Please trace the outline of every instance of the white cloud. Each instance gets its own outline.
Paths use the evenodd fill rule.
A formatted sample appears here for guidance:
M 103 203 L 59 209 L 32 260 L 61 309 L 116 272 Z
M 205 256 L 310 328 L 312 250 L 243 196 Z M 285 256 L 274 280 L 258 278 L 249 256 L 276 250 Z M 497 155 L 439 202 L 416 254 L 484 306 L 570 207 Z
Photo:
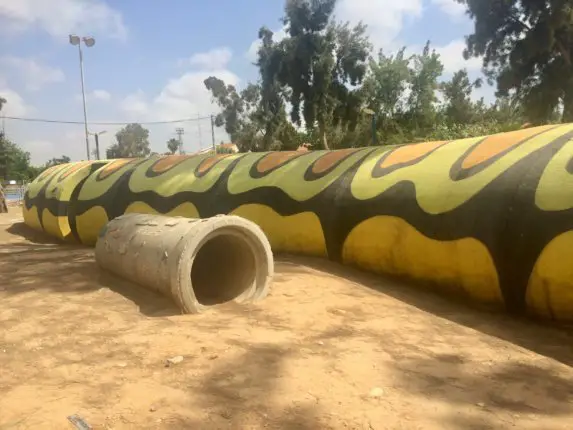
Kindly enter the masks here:
M 422 17 L 423 7 L 423 0 L 340 0 L 335 11 L 336 19 L 349 22 L 353 25 L 362 22 L 367 25 L 367 31 L 375 51 L 381 48 L 392 50 L 397 48 L 401 45 L 397 39 L 406 19 L 416 19 Z M 258 50 L 261 42 L 257 39 L 252 42 L 244 56 L 253 63 L 256 59 Z M 286 37 L 285 28 L 275 31 L 273 39 L 279 41 Z
M 205 70 L 220 70 L 226 67 L 232 57 L 232 51 L 226 47 L 213 49 L 207 52 L 194 54 L 189 60 L 188 63 L 192 66 Z
M 99 101 L 106 102 L 110 100 L 111 100 L 111 95 L 108 91 L 100 89 L 97 89 L 90 92 L 86 93 L 86 101 Z M 80 94 L 76 94 L 75 99 L 78 103 L 82 101 L 82 97 L 81 92 Z
M 464 17 L 466 10 L 464 5 L 459 3 L 454 0 L 431 0 L 434 5 L 435 5 L 444 13 L 456 20 L 458 20 Z
M 238 85 L 240 81 L 237 75 L 225 69 L 205 71 L 190 71 L 175 79 L 170 80 L 156 96 L 149 96 L 140 90 L 124 98 L 120 105 L 122 110 L 129 120 L 136 122 L 173 121 L 181 119 L 192 119 L 186 122 L 146 126 L 150 131 L 150 139 L 154 145 L 152 150 L 160 152 L 166 152 L 165 143 L 170 137 L 174 137 L 174 131 L 177 126 L 185 128 L 184 143 L 184 150 L 191 152 L 212 144 L 209 115 L 218 113 L 220 109 L 212 100 L 210 92 L 205 88 L 203 81 L 213 74 L 228 84 Z M 229 139 L 225 131 L 221 129 L 215 129 L 215 143 Z M 198 117 L 203 119 L 197 121 Z
M 1 81 L 0 83 L 0 96 L 6 100 L 6 104 L 4 104 L 2 108 L 1 115 L 9 116 L 20 117 L 24 116 L 34 110 L 32 106 L 27 105 L 21 96 L 15 91 L 5 86 L 1 86 Z
M 51 36 L 66 42 L 69 32 L 94 33 L 104 34 L 115 39 L 125 40 L 127 36 L 127 29 L 124 24 L 121 13 L 100 0 L 0 0 L 0 30 L 14 34 L 33 29 L 40 29 L 46 32 Z
M 421 17 L 423 9 L 422 0 L 341 0 L 338 5 L 335 11 L 338 20 L 348 21 L 353 25 L 361 21 L 368 26 L 368 33 L 376 51 L 381 48 L 386 49 L 393 49 L 397 47 L 397 38 L 403 27 L 404 23 L 407 19 L 416 19 Z
M 97 100 L 107 101 L 111 99 L 111 94 L 108 92 L 104 90 L 93 90 L 91 94 L 92 97 Z
M 8 69 L 23 82 L 26 89 L 30 91 L 35 91 L 40 89 L 47 84 L 62 82 L 66 79 L 62 70 L 47 65 L 43 65 L 33 58 L 23 58 L 10 56 L 0 58 L 0 65 Z
M 120 104 L 120 108 L 127 114 L 133 116 L 142 116 L 146 115 L 148 111 L 148 107 L 145 94 L 140 88 L 138 91 L 129 95 L 124 98 Z
M 441 60 L 444 66 L 444 74 L 453 73 L 464 68 L 469 72 L 481 70 L 482 62 L 480 58 L 472 58 L 465 60 L 463 56 L 463 52 L 466 46 L 465 42 L 462 40 L 454 40 L 447 44 L 447 45 L 436 47 L 436 52 L 440 54 Z

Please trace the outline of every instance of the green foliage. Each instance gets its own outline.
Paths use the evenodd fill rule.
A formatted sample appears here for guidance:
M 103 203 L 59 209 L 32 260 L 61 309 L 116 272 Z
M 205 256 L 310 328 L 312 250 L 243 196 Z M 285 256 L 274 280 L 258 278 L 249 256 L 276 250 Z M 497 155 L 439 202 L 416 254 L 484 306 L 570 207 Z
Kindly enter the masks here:
M 489 79 L 497 83 L 499 96 L 507 96 L 511 94 L 519 99 L 526 117 L 530 122 L 537 124 L 552 121 L 557 114 L 564 123 L 573 121 L 573 6 L 571 0 L 456 0 L 466 6 L 469 15 L 475 22 L 474 32 L 467 37 L 467 48 L 464 56 L 483 57 L 484 70 Z
M 380 51 L 375 59 L 370 54 L 371 45 L 366 35 L 366 27 L 361 24 L 354 27 L 335 21 L 332 14 L 337 0 L 286 0 L 283 21 L 288 35 L 278 43 L 268 28 L 262 27 L 259 32 L 260 46 L 256 63 L 259 70 L 259 79 L 241 91 L 214 76 L 205 79 L 205 85 L 222 111 L 215 119 L 216 126 L 223 126 L 240 151 L 294 150 L 306 142 L 314 148 L 342 148 L 381 144 L 392 145 L 436 139 L 452 139 L 519 129 L 533 104 L 524 104 L 524 97 L 500 93 L 498 100 L 490 106 L 472 97 L 473 91 L 482 85 L 481 78 L 472 82 L 466 70 L 459 70 L 447 81 L 440 80 L 444 69 L 439 55 L 428 41 L 421 52 L 408 56 L 404 47 L 392 56 Z M 551 117 L 555 121 L 555 105 L 550 105 Z
M 149 131 L 137 123 L 133 123 L 127 125 L 116 133 L 116 140 L 118 141 L 107 149 L 106 154 L 108 159 L 121 158 L 147 157 L 151 153 L 149 139 Z
M 472 101 L 471 97 L 473 89 L 481 87 L 481 79 L 471 82 L 466 70 L 460 70 L 453 75 L 452 79 L 448 82 L 442 82 L 440 88 L 445 100 L 444 113 L 446 121 L 448 125 L 461 124 L 470 124 L 480 120 L 480 116 L 483 112 L 479 105 L 477 105 Z
M 0 182 L 3 181 L 14 180 L 27 182 L 35 178 L 45 167 L 35 167 L 30 164 L 30 153 L 23 150 L 17 145 L 7 139 L 4 135 L 0 133 Z
M 465 57 L 482 57 L 487 82 L 497 84 L 497 99 L 491 106 L 471 96 L 482 84 L 481 80 L 472 81 L 466 70 L 459 70 L 446 81 L 441 77 L 444 70 L 439 54 L 427 43 L 421 52 L 406 56 L 404 47 L 392 56 L 380 51 L 373 57 L 365 26 L 335 21 L 333 14 L 337 0 L 285 0 L 283 21 L 287 36 L 278 42 L 265 26 L 259 30 L 260 47 L 257 54 L 258 80 L 240 90 L 212 75 L 203 82 L 222 111 L 214 119 L 215 126 L 224 128 L 240 151 L 294 150 L 304 143 L 314 148 L 346 148 L 379 144 L 392 145 L 433 140 L 448 140 L 515 130 L 527 123 L 536 124 L 573 121 L 573 0 L 455 0 L 465 6 L 475 25 L 473 33 L 468 36 Z M 30 155 L 2 136 L 0 142 L 0 177 L 29 180 L 46 167 L 68 161 L 68 157 L 54 158 L 39 169 L 30 165 Z M 138 124 L 129 124 L 116 134 L 117 142 L 107 150 L 107 158 L 140 157 L 150 156 L 149 131 Z M 167 141 L 169 153 L 174 154 L 181 148 L 177 139 Z M 0 110 L 8 102 L 0 97 Z
M 303 120 L 308 131 L 317 127 L 322 146 L 328 150 L 327 127 L 354 128 L 358 120 L 361 102 L 359 89 L 354 88 L 360 85 L 366 73 L 371 45 L 365 33 L 367 27 L 361 24 L 351 28 L 348 23 L 335 22 L 332 15 L 337 0 L 287 0 L 283 19 L 288 36 L 273 47 L 275 53 L 281 54 L 273 74 L 287 95 L 287 100 L 291 103 L 290 118 L 295 125 L 301 126 Z
M 168 150 L 171 155 L 176 153 L 180 149 L 181 145 L 181 143 L 178 139 L 172 138 L 167 141 L 167 146 Z
M 64 155 L 59 158 L 53 158 L 47 162 L 44 166 L 44 168 L 48 168 L 56 165 L 65 164 L 71 162 L 71 159 L 67 156 Z
M 216 147 L 216 154 L 230 154 L 234 153 L 232 149 L 227 147 L 224 147 L 220 145 Z

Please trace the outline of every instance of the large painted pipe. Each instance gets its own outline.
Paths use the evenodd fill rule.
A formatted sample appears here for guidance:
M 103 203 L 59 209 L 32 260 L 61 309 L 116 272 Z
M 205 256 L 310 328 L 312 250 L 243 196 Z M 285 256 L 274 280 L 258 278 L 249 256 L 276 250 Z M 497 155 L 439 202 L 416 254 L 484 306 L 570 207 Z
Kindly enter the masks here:
M 332 151 L 278 152 L 214 155 L 189 155 L 113 160 L 102 166 L 75 163 L 52 169 L 30 185 L 25 201 L 24 216 L 27 224 L 61 237 L 74 237 L 84 244 L 93 245 L 103 224 L 125 213 L 158 213 L 204 219 L 219 214 L 237 215 L 257 223 L 267 236 L 274 251 L 320 256 L 372 272 L 403 277 L 445 295 L 451 294 L 519 314 L 533 314 L 551 319 L 573 321 L 573 266 L 567 257 L 573 251 L 573 123 L 524 129 L 508 133 L 450 141 L 430 142 L 392 147 L 352 148 Z
M 96 263 L 103 269 L 172 298 L 185 313 L 198 313 L 211 306 L 231 301 L 242 303 L 261 299 L 266 296 L 274 273 L 273 258 L 269 242 L 263 232 L 256 224 L 238 216 L 220 216 L 204 219 L 194 219 L 143 214 L 126 214 L 112 220 L 102 230 L 95 246 Z

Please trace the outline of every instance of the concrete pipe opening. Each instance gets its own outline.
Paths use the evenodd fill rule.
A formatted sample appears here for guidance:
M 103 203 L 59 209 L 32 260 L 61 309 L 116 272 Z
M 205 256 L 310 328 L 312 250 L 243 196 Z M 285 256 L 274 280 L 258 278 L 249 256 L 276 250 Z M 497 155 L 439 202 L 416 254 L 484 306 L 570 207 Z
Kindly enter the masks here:
M 96 261 L 100 267 L 124 278 L 172 297 L 184 313 L 198 313 L 209 307 L 232 301 L 241 303 L 258 300 L 266 296 L 274 273 L 273 257 L 268 239 L 257 225 L 241 217 L 223 215 L 205 219 L 194 219 L 143 214 L 126 214 L 112 220 L 102 230 L 96 245 Z
M 192 289 L 199 304 L 206 306 L 211 306 L 224 303 L 238 298 L 243 294 L 248 293 L 256 279 L 257 270 L 255 254 L 250 243 L 246 240 L 230 231 L 217 231 L 213 237 L 207 239 L 205 243 L 199 248 L 193 260 L 190 277 Z

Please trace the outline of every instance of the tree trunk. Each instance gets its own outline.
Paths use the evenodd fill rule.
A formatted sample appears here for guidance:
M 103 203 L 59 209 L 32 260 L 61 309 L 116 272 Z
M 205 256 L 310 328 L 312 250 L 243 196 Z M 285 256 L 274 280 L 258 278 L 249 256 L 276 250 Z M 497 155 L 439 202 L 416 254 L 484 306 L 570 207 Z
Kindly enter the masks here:
M 323 125 L 319 125 L 319 130 L 320 136 L 322 143 L 323 147 L 325 150 L 329 150 L 326 133 L 326 127 Z
M 565 88 L 565 92 L 563 101 L 564 105 L 563 108 L 562 123 L 569 123 L 573 122 L 573 77 L 567 83 Z

